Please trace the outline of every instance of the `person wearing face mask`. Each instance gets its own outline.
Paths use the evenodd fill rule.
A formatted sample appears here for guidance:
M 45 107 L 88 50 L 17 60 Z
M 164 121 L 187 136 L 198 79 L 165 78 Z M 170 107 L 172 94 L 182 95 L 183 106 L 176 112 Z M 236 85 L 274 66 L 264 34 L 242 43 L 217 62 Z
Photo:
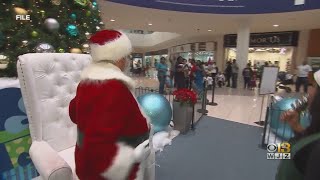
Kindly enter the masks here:
M 104 30 L 96 33 L 90 38 L 90 42 L 92 61 L 81 73 L 81 80 L 77 88 L 76 96 L 71 101 L 69 107 L 69 115 L 72 121 L 77 124 L 78 136 L 75 151 L 75 163 L 77 176 L 82 180 L 125 180 L 141 180 L 146 179 L 145 175 L 147 167 L 145 163 L 150 154 L 152 145 L 149 145 L 149 125 L 146 117 L 142 113 L 136 100 L 132 92 L 134 91 L 134 81 L 123 73 L 127 68 L 128 61 L 125 57 L 131 53 L 132 47 L 130 41 L 126 35 L 120 32 L 112 30 Z
M 291 160 L 284 160 L 280 163 L 276 177 L 276 180 L 320 180 L 320 172 L 318 168 L 320 167 L 320 71 L 317 71 L 314 75 L 315 80 L 312 86 L 309 91 L 308 104 L 308 109 L 310 116 L 311 123 L 309 127 L 305 128 L 302 127 L 299 120 L 300 118 L 300 113 L 296 111 L 292 110 L 286 112 L 282 114 L 281 119 L 283 122 L 287 122 L 295 133 L 295 137 L 289 141 L 291 145 Z

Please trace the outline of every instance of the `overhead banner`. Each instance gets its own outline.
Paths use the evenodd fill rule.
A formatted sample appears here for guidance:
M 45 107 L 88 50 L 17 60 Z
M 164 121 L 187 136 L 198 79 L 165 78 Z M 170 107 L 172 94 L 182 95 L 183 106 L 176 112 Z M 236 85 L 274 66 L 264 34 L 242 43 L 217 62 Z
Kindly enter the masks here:
M 222 14 L 252 14 L 275 13 L 288 12 L 309 10 L 316 9 L 320 9 L 320 0 L 256 0 L 107 0 L 113 2 L 130 5 L 141 7 L 145 7 L 149 8 L 167 10 L 187 12 L 205 13 Z
M 250 39 L 249 46 L 252 47 L 270 47 L 291 46 L 297 46 L 298 44 L 299 32 L 297 31 L 292 31 L 288 32 L 280 32 L 260 33 L 254 33 L 250 34 Z M 237 35 L 235 34 L 231 34 L 229 35 L 225 35 L 224 38 L 224 47 L 236 47 L 237 45 Z

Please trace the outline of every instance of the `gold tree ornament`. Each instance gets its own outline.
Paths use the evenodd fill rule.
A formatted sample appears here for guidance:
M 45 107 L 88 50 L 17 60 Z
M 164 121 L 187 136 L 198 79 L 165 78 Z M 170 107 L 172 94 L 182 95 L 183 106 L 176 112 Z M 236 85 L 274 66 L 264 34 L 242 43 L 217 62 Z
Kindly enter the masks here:
M 81 54 L 82 53 L 81 49 L 77 48 L 72 48 L 71 50 L 70 48 L 70 53 L 74 53 Z
M 76 4 L 81 6 L 84 7 L 88 5 L 90 1 L 88 0 L 74 0 L 74 1 Z
M 61 4 L 61 0 L 51 0 L 52 4 L 55 5 L 60 5 Z
M 19 7 L 15 7 L 14 10 L 14 11 L 16 14 L 17 15 L 28 15 L 28 11 L 24 9 Z

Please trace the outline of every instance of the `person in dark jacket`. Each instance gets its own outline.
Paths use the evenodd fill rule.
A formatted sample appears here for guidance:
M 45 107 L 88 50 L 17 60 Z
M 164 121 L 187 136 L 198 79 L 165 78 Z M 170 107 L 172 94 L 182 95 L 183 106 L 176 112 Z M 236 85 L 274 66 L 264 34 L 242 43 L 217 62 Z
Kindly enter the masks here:
M 225 76 L 227 84 L 227 87 L 230 87 L 230 82 L 232 75 L 232 65 L 231 67 L 232 64 L 229 60 L 227 63 L 227 66 L 225 70 Z
M 184 69 L 185 65 L 183 61 L 183 59 L 180 55 L 177 59 L 177 61 L 175 65 L 175 76 L 174 74 L 176 88 L 179 89 L 185 88 L 185 76 Z
M 242 73 L 244 80 L 244 89 L 250 89 L 250 81 L 253 74 L 253 72 L 249 63 L 248 63 L 246 68 L 244 68 Z

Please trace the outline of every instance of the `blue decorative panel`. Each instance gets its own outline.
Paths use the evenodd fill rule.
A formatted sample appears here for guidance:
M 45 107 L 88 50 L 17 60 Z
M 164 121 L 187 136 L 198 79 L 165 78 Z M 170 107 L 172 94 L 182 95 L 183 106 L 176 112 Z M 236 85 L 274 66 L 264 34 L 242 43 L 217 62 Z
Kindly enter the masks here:
M 29 156 L 29 149 L 31 144 L 31 140 L 26 112 L 23 101 L 20 89 L 18 88 L 8 88 L 4 89 L 0 89 L 0 153 L 0 157 L 1 161 L 0 166 L 0 179 L 25 179 L 27 180 L 32 178 L 38 176 L 33 164 Z
M 177 11 L 190 12 L 203 13 L 226 14 L 252 14 L 275 13 L 288 12 L 308 10 L 316 9 L 320 9 L 320 0 L 306 0 L 304 5 L 295 5 L 295 0 L 107 0 L 113 2 L 130 5 L 157 9 Z

